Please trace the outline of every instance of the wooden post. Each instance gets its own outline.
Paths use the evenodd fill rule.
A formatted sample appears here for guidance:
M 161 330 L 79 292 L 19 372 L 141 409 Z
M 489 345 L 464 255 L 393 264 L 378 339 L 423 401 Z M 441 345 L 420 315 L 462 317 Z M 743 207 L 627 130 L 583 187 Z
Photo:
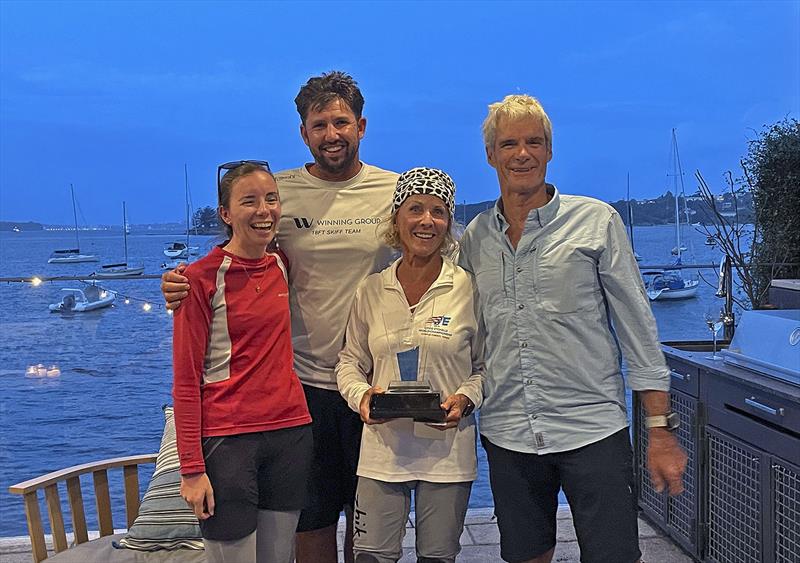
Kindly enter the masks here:
M 127 524 L 128 530 L 132 527 L 138 514 L 140 504 L 139 493 L 138 466 L 132 465 L 123 467 L 126 512 Z
M 113 524 L 107 471 L 104 469 L 93 472 L 94 492 L 95 492 L 98 521 L 100 536 L 107 536 L 113 534 Z
M 47 558 L 47 552 L 38 501 L 37 491 L 24 494 L 24 501 L 26 517 L 31 542 L 33 562 L 38 563 Z
M 79 476 L 66 479 L 68 496 L 72 518 L 73 530 L 76 544 L 84 543 L 88 541 L 88 533 L 83 502 L 81 486 Z
M 54 483 L 45 487 L 45 496 L 51 528 L 55 553 L 58 553 L 67 549 L 67 544 L 63 517 L 57 484 Z

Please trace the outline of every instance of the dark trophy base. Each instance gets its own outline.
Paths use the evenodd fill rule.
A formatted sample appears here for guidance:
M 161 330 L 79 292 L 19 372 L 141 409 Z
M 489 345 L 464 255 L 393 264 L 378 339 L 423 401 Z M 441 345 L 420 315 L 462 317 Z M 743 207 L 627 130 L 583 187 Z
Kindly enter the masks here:
M 404 418 L 411 418 L 416 422 L 439 423 L 444 422 L 447 413 L 440 407 L 441 401 L 441 395 L 439 391 L 432 391 L 427 383 L 398 381 L 390 383 L 387 393 L 372 395 L 370 403 L 370 418 L 377 419 Z

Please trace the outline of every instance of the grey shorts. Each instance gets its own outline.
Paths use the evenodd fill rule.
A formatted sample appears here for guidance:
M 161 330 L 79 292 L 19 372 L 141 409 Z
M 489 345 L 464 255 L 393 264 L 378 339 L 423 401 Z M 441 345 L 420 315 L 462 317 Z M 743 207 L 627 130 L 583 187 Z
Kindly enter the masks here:
M 250 534 L 257 528 L 258 510 L 289 511 L 302 509 L 306 502 L 306 485 L 310 471 L 313 446 L 310 425 L 275 430 L 227 436 L 205 438 L 203 443 L 206 471 L 214 491 L 215 515 L 199 522 L 203 539 L 222 541 L 238 540 Z
M 461 548 L 459 540 L 463 530 L 472 482 L 438 483 L 424 481 L 386 482 L 363 477 L 359 477 L 354 510 L 354 551 L 357 563 L 363 561 L 373 563 L 395 563 L 402 555 L 402 543 L 410 510 L 412 490 L 414 493 L 415 511 L 416 551 L 419 562 L 426 558 L 449 563 L 454 561 Z

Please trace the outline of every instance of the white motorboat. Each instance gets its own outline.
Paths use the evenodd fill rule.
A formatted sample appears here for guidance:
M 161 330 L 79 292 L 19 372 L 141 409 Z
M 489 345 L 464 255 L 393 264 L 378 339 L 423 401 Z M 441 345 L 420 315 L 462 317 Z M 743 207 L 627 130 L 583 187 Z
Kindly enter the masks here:
M 681 268 L 654 270 L 642 273 L 645 280 L 647 294 L 650 300 L 674 300 L 691 298 L 695 297 L 699 286 L 699 280 L 686 278 Z M 676 130 L 672 129 L 672 142 L 673 176 L 675 200 L 675 230 L 676 244 L 671 253 L 676 256 L 675 266 L 680 266 L 682 254 L 688 248 L 681 243 L 681 217 L 679 204 L 681 194 L 684 200 L 684 210 L 686 214 L 686 223 L 689 223 L 682 172 L 678 150 Z
M 174 258 L 175 259 L 168 260 L 161 264 L 160 266 L 163 271 L 173 270 L 181 264 L 188 265 L 191 261 L 190 259 L 186 259 Z
M 73 185 L 70 184 L 74 223 L 75 229 L 76 247 L 71 249 L 56 250 L 52 253 L 47 262 L 53 264 L 66 264 L 75 263 L 94 262 L 98 261 L 97 256 L 80 252 L 80 246 L 74 190 Z
M 127 234 L 128 234 L 125 202 L 123 200 L 123 241 L 125 262 L 104 265 L 98 270 L 91 274 L 94 277 L 105 279 L 123 278 L 131 276 L 141 275 L 144 271 L 144 266 L 129 266 L 128 261 Z
M 186 258 L 191 255 L 198 255 L 199 251 L 199 247 L 195 246 L 190 246 L 184 242 L 178 241 L 167 243 L 165 243 L 165 247 L 163 253 L 167 258 Z
M 50 312 L 87 312 L 111 306 L 115 300 L 115 293 L 103 290 L 96 285 L 92 284 L 83 289 L 68 288 L 62 289 L 62 298 L 60 302 L 49 305 Z

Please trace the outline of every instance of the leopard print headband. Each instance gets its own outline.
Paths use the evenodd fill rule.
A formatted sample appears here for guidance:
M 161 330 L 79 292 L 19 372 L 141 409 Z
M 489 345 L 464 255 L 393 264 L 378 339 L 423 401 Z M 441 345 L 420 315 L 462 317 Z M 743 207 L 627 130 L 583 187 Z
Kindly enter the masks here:
M 398 178 L 394 195 L 393 206 L 396 211 L 410 195 L 416 194 L 437 196 L 446 204 L 451 215 L 454 215 L 455 184 L 448 174 L 438 169 L 425 167 L 417 167 L 402 173 Z

